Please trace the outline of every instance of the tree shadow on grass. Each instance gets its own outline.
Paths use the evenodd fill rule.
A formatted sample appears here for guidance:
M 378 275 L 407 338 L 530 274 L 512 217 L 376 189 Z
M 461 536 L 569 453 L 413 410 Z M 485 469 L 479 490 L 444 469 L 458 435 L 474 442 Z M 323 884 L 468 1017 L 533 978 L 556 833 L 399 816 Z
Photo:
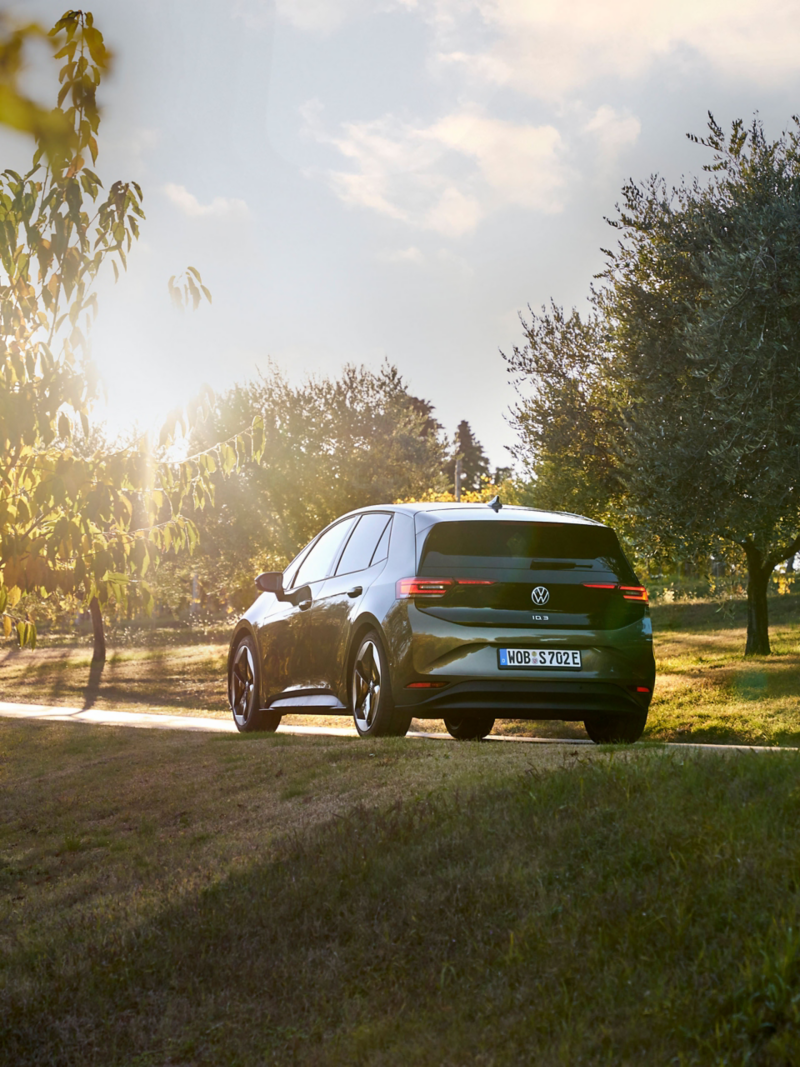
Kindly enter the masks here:
M 708 999 L 706 951 L 718 973 L 742 982 L 736 962 L 745 949 L 760 953 L 784 901 L 776 879 L 768 907 L 760 898 L 761 862 L 793 840 L 794 827 L 763 812 L 793 795 L 797 765 L 760 759 L 732 764 L 717 755 L 680 772 L 661 757 L 642 768 L 610 765 L 580 768 L 587 801 L 577 799 L 574 774 L 566 772 L 478 788 L 468 797 L 446 793 L 384 810 L 357 810 L 323 827 L 276 842 L 269 856 L 201 890 L 187 892 L 132 927 L 106 914 L 98 928 L 94 914 L 62 928 L 54 940 L 34 952 L 28 943 L 7 954 L 9 980 L 0 999 L 0 1043 L 13 1063 L 59 1067 L 129 1064 L 260 1064 L 551 1063 L 576 1005 L 596 1005 L 603 1027 L 587 1008 L 580 1062 L 609 1062 L 596 1043 L 600 1030 L 618 1044 L 616 1062 L 664 1062 L 664 1044 L 677 1041 L 668 1012 L 649 1058 L 641 1051 L 660 1014 L 643 1013 L 639 986 L 626 980 L 631 959 L 645 953 L 653 968 L 640 978 L 658 985 L 661 959 L 676 956 L 670 995 L 686 994 L 673 1010 L 691 1012 L 699 996 Z M 715 867 L 715 850 L 704 846 L 710 794 L 721 811 L 741 808 L 741 797 L 760 798 L 760 818 L 736 823 L 735 833 L 755 858 L 718 887 L 704 912 L 698 887 Z M 644 924 L 640 909 L 674 893 L 699 916 L 677 943 L 670 923 Z M 720 909 L 757 900 L 764 926 L 753 941 L 746 920 L 707 946 L 704 940 Z M 712 1025 L 721 995 L 716 989 L 692 1025 Z M 616 834 L 625 819 L 612 813 L 631 809 L 629 789 L 635 792 L 635 833 Z M 603 967 L 591 969 L 591 947 L 614 944 L 624 928 L 619 952 L 602 951 Z M 696 847 L 690 858 L 694 884 L 670 851 Z M 774 840 L 761 841 L 768 820 Z
M 102 676 L 106 664 L 105 660 L 99 661 L 92 660 L 90 666 L 88 682 L 84 690 L 82 711 L 90 710 L 94 705 L 100 692 Z

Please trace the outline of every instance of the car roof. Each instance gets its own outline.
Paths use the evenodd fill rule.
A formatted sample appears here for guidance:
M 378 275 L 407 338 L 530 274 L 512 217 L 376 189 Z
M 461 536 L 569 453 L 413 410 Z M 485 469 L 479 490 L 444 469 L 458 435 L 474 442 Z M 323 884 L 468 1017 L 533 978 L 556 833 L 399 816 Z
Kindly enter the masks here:
M 487 503 L 423 502 L 412 502 L 399 504 L 374 505 L 352 511 L 348 515 L 354 515 L 377 511 L 388 511 L 404 513 L 413 516 L 422 514 L 430 515 L 433 522 L 439 519 L 451 521 L 459 518 L 474 520 L 501 521 L 505 520 L 575 524 L 601 526 L 605 525 L 585 516 L 566 512 L 550 511 L 517 505 L 503 504 L 498 512 Z

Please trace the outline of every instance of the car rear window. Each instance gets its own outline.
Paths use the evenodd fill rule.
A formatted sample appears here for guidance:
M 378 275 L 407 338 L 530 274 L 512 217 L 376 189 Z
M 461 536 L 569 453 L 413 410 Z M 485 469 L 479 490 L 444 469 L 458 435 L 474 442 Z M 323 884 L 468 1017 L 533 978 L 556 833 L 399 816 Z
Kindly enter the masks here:
M 432 527 L 425 542 L 420 563 L 420 574 L 430 574 L 443 568 L 472 567 L 510 569 L 602 569 L 612 572 L 620 581 L 635 582 L 635 576 L 622 551 L 616 534 L 607 527 L 560 523 L 463 521 L 438 523 Z

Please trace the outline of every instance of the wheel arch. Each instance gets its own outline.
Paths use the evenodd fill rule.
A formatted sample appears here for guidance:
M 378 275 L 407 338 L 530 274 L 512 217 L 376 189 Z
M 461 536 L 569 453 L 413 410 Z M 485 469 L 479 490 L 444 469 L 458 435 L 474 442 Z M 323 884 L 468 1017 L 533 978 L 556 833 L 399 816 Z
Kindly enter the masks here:
M 371 631 L 375 631 L 380 639 L 388 658 L 388 644 L 384 630 L 375 616 L 368 612 L 359 617 L 352 629 L 345 659 L 345 667 L 343 683 L 343 689 L 346 696 L 345 706 L 349 708 L 350 696 L 350 677 L 358 647 L 364 636 Z

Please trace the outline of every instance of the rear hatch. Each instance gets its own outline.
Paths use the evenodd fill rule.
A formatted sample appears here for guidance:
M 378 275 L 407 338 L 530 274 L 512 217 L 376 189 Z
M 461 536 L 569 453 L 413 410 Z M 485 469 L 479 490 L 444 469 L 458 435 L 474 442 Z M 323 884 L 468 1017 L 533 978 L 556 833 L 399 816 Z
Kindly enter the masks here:
M 499 521 L 439 521 L 430 528 L 422 546 L 416 580 L 408 591 L 421 611 L 459 625 L 534 628 L 616 629 L 639 620 L 647 613 L 647 596 L 625 557 L 614 531 L 604 526 L 571 522 Z

